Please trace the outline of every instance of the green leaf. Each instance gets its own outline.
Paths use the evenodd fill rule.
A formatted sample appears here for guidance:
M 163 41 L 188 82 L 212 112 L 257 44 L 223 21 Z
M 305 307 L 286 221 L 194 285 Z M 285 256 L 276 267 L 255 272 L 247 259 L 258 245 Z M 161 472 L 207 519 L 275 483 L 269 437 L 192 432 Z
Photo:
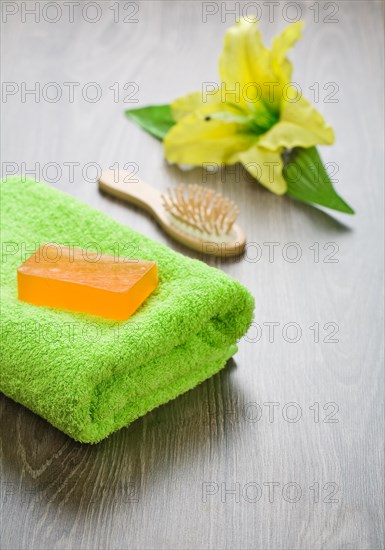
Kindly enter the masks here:
M 306 149 L 304 148 L 296 148 L 289 152 L 284 159 L 285 166 L 283 172 L 284 177 L 288 185 L 288 195 L 303 202 L 316 204 L 339 211 L 350 214 L 354 214 L 354 210 L 337 194 L 323 164 L 316 147 Z
M 173 118 L 170 105 L 158 105 L 156 106 L 149 106 L 140 108 L 132 109 L 125 111 L 126 116 L 145 130 L 157 138 L 162 140 L 170 129 L 176 122 Z

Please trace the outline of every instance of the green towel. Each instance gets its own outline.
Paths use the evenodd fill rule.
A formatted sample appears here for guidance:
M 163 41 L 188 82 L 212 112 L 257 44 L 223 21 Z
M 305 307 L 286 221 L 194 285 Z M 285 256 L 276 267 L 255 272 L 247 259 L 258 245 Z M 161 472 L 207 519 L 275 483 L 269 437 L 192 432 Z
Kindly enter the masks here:
M 1 376 L 0 391 L 29 408 L 78 441 L 95 443 L 149 411 L 197 385 L 221 369 L 237 349 L 236 342 L 246 332 L 252 319 L 254 299 L 242 285 L 221 271 L 186 257 L 116 222 L 106 215 L 45 184 L 13 177 L 1 183 L 1 230 L 2 246 L 1 269 Z M 17 268 L 43 242 L 53 242 L 120 256 L 157 261 L 159 270 L 159 286 L 130 319 L 119 323 L 94 316 L 24 303 L 17 299 Z

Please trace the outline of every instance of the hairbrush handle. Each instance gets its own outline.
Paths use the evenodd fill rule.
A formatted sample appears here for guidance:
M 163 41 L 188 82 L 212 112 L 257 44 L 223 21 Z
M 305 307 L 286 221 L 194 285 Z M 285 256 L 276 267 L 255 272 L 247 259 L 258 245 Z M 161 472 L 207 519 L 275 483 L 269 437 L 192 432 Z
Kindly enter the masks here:
M 107 170 L 103 171 L 99 179 L 99 188 L 108 193 L 142 208 L 158 218 L 161 223 L 166 220 L 161 193 L 155 188 L 137 179 L 132 179 L 129 172 L 120 170 L 120 171 Z

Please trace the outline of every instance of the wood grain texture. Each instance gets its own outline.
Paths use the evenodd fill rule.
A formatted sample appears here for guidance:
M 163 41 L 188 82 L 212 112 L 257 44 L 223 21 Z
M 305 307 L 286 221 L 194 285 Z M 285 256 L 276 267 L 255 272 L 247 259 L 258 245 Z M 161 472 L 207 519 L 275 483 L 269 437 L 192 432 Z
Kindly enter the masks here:
M 19 84 L 58 82 L 64 97 L 55 103 L 14 94 L 3 103 L 2 164 L 14 162 L 21 173 L 38 163 L 38 176 L 147 235 L 193 257 L 200 257 L 167 237 L 146 214 L 98 192 L 89 162 L 105 167 L 137 162 L 140 178 L 163 190 L 179 181 L 204 183 L 229 195 L 241 208 L 239 222 L 245 229 L 250 244 L 245 258 L 209 261 L 246 284 L 256 297 L 256 321 L 261 327 L 260 341 L 256 325 L 225 370 L 194 390 L 156 410 L 96 446 L 78 444 L 23 407 L 2 396 L 1 547 L 5 549 L 127 548 L 140 549 L 376 549 L 383 548 L 383 341 L 382 276 L 384 111 L 383 106 L 383 6 L 382 2 L 336 1 L 338 23 L 325 22 L 331 6 L 320 2 L 320 22 L 314 23 L 314 2 L 299 2 L 307 25 L 304 36 L 291 55 L 295 68 L 294 78 L 309 99 L 314 101 L 314 82 L 319 82 L 320 100 L 317 106 L 336 130 L 336 145 L 321 150 L 324 161 L 338 164 L 337 189 L 357 211 L 356 217 L 333 216 L 267 192 L 238 169 L 206 176 L 199 169 L 184 174 L 164 162 L 160 144 L 124 118 L 125 82 L 136 82 L 135 95 L 141 105 L 166 102 L 182 94 L 201 88 L 202 82 L 217 81 L 217 62 L 225 30 L 235 19 L 230 15 L 222 22 L 220 10 L 203 23 L 201 2 L 139 2 L 138 23 L 123 23 L 123 11 L 114 23 L 114 2 L 97 2 L 103 11 L 99 21 L 91 24 L 77 14 L 72 24 L 65 15 L 57 22 L 22 20 L 20 11 L 2 24 L 2 79 Z M 262 11 L 261 28 L 268 39 L 285 25 L 282 2 L 271 22 L 265 3 L 257 2 Z M 87 82 L 98 82 L 103 92 L 100 102 L 86 102 L 79 92 Z M 331 82 L 338 83 L 337 103 L 325 103 L 325 95 L 336 89 L 323 87 Z M 73 103 L 65 99 L 65 82 L 78 82 Z M 278 322 L 273 343 L 269 341 L 268 322 Z M 120 100 L 115 102 L 110 87 L 119 82 Z M 337 343 L 324 342 L 338 324 Z M 297 343 L 287 342 L 299 327 L 303 334 Z M 270 263 L 267 244 L 274 243 L 274 259 Z M 46 163 L 57 163 L 62 171 L 55 182 L 55 167 Z M 75 163 L 73 179 L 68 173 L 68 162 Z M 287 261 L 300 250 L 302 255 L 297 262 Z M 313 258 L 319 242 L 320 261 Z M 320 343 L 314 341 L 318 322 Z

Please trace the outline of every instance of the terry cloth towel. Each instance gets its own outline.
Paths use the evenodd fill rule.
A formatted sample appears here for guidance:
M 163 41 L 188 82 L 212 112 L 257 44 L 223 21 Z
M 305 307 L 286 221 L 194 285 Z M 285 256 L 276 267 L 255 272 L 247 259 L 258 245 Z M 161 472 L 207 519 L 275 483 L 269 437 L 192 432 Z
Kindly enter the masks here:
M 239 283 L 221 271 L 186 257 L 116 222 L 106 215 L 45 184 L 13 177 L 1 183 L 1 237 L 2 241 L 1 268 L 1 375 L 0 390 L 7 396 L 29 408 L 78 441 L 95 443 L 149 411 L 187 391 L 219 371 L 237 350 L 236 342 L 246 331 L 251 323 L 254 301 L 249 292 Z M 157 261 L 159 271 L 159 286 L 130 319 L 119 323 L 94 316 L 24 303 L 17 298 L 17 269 L 33 251 L 46 241 L 119 256 Z

